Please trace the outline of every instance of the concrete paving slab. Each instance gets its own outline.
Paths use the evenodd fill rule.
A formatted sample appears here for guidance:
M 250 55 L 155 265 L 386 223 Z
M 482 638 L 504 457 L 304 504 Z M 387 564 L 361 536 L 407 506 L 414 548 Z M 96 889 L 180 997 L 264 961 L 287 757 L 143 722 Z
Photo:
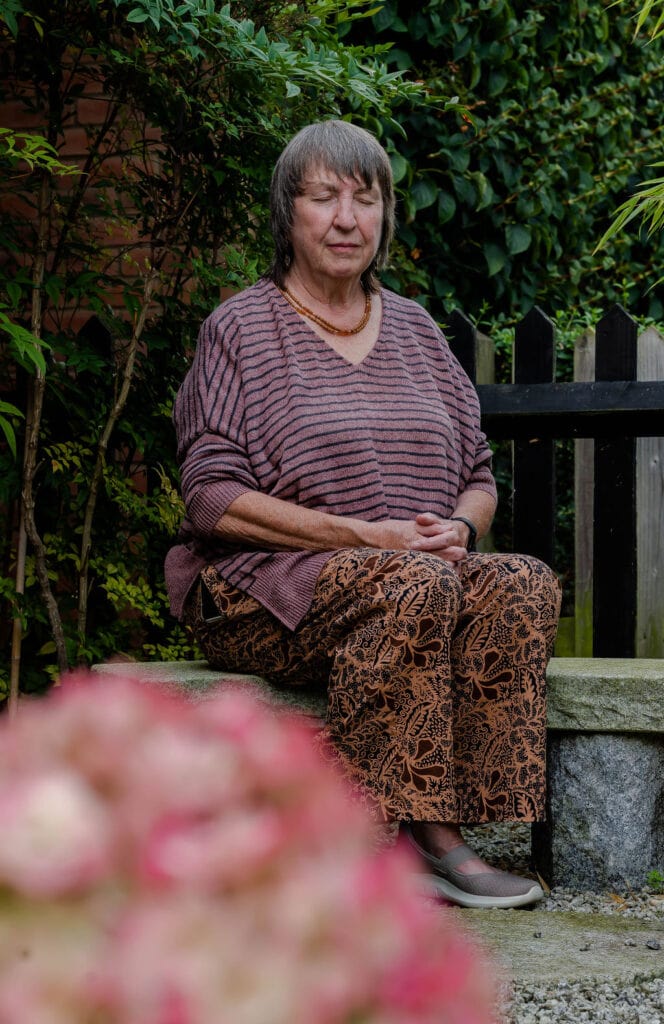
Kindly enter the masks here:
M 664 923 L 625 918 L 616 915 L 528 910 L 462 910 L 458 908 L 444 908 L 458 918 L 461 925 L 513 980 L 534 983 L 539 982 L 618 979 L 626 981 L 638 977 L 664 977 Z

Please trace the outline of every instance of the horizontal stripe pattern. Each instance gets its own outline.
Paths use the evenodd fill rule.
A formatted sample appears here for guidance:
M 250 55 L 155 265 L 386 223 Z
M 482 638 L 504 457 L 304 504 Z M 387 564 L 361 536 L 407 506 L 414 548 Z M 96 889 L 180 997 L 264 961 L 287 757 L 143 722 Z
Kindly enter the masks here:
M 495 495 L 488 444 L 479 426 L 479 403 L 474 388 L 452 354 L 440 329 L 419 304 L 382 289 L 383 320 L 376 345 L 360 364 L 351 364 L 312 331 L 271 282 L 263 280 L 223 303 L 203 322 L 193 363 L 178 393 L 174 409 L 183 496 L 187 512 L 179 543 L 167 556 L 167 578 L 173 611 L 179 617 L 186 594 L 202 565 L 213 562 L 226 579 L 254 596 L 290 628 L 294 628 L 309 608 L 317 576 L 330 553 L 241 551 L 229 549 L 213 537 L 213 528 L 231 502 L 242 492 L 256 490 L 315 509 L 375 521 L 390 518 L 412 518 L 425 509 L 447 517 L 454 512 L 460 492 L 475 487 Z

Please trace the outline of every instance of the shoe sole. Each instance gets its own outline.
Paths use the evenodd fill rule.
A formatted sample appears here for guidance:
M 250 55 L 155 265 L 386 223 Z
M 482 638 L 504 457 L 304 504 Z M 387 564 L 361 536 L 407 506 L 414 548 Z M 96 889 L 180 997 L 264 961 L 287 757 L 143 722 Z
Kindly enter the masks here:
M 418 876 L 422 890 L 425 895 L 436 896 L 441 896 L 453 904 L 470 909 L 503 909 L 518 908 L 534 904 L 543 898 L 545 894 L 540 885 L 534 882 L 531 888 L 524 893 L 512 896 L 484 896 L 468 893 L 458 888 L 448 880 L 438 875 L 432 874 L 423 874 Z

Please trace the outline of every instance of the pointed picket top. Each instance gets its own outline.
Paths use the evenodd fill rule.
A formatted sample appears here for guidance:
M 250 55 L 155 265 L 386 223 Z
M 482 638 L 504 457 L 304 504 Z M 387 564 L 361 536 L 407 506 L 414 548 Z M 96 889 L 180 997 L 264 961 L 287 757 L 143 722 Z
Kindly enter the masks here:
M 637 376 L 637 350 L 638 328 L 636 320 L 619 304 L 615 304 L 597 324 L 596 333 L 595 376 L 596 380 L 635 380 Z
M 454 309 L 446 318 L 444 322 L 444 331 L 454 354 L 471 380 L 475 383 L 477 372 L 477 330 L 472 321 L 460 309 Z
M 514 348 L 514 369 L 513 378 L 515 383 L 546 383 L 555 380 L 555 328 L 553 322 L 538 306 L 534 306 L 516 326 Z
M 535 304 L 522 319 L 520 323 L 533 329 L 539 326 L 545 331 L 554 329 L 554 323 L 543 310 Z

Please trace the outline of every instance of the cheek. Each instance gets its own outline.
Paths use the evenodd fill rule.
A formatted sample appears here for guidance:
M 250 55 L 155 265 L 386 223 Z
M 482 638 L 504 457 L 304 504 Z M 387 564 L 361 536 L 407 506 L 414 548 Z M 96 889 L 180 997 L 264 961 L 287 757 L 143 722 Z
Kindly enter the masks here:
M 367 223 L 363 231 L 364 237 L 371 241 L 376 250 L 379 246 L 382 234 L 382 217 L 378 218 L 371 218 L 370 222 Z
M 330 226 L 328 219 L 318 215 L 311 215 L 303 217 L 293 232 L 294 236 L 308 243 L 319 240 L 324 237 Z

